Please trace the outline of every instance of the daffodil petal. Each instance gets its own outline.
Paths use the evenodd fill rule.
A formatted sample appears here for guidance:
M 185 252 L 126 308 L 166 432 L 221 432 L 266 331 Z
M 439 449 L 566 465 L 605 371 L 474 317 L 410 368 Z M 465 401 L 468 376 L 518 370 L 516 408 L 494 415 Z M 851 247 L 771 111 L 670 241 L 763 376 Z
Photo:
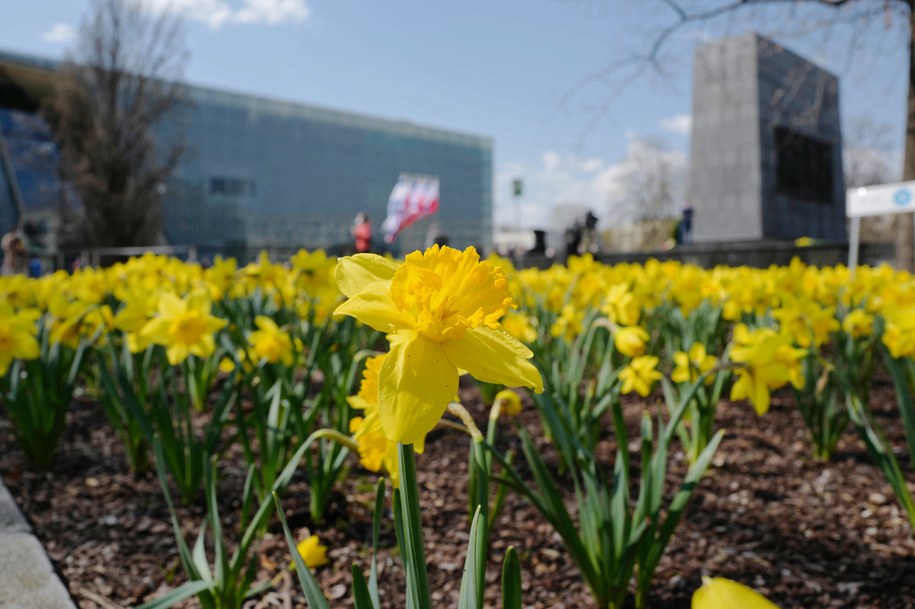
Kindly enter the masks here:
M 692 609 L 779 609 L 777 606 L 750 588 L 739 583 L 723 578 L 704 578 L 703 584 L 694 594 L 692 600 Z
M 389 282 L 376 281 L 363 289 L 357 294 L 339 306 L 334 312 L 334 316 L 349 315 L 378 330 L 387 333 L 395 332 L 399 329 L 413 326 L 413 321 L 410 316 L 399 311 L 391 300 Z
M 538 393 L 543 392 L 543 382 L 540 374 L 536 367 L 527 360 L 533 355 L 528 348 L 504 331 L 482 327 L 467 330 L 462 338 L 443 342 L 442 347 L 453 365 L 469 372 L 472 376 L 481 381 L 517 387 L 531 387 Z
M 168 292 L 163 292 L 159 298 L 159 312 L 162 314 L 170 317 L 178 315 L 182 313 L 186 310 L 186 305 L 174 293 Z
M 412 339 L 392 342 L 391 350 L 386 357 L 379 375 L 379 415 L 385 436 L 391 441 L 412 444 L 421 442 L 426 434 L 433 429 L 445 411 L 449 402 L 457 390 L 458 380 L 457 371 L 439 344 L 417 336 Z
M 337 285 L 341 292 L 349 298 L 355 297 L 366 285 L 379 281 L 390 281 L 399 266 L 391 260 L 375 254 L 362 253 L 347 257 L 340 258 L 335 269 L 335 276 Z

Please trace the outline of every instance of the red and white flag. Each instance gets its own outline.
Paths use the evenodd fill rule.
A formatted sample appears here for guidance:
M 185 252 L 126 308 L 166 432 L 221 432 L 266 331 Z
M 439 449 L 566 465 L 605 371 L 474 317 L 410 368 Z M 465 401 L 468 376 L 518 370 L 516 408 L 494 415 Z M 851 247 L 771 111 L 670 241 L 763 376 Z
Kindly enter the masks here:
M 436 213 L 439 207 L 439 177 L 402 175 L 393 189 L 389 198 L 387 209 L 387 216 L 382 225 L 386 243 L 392 243 L 401 230 L 409 226 L 418 220 Z

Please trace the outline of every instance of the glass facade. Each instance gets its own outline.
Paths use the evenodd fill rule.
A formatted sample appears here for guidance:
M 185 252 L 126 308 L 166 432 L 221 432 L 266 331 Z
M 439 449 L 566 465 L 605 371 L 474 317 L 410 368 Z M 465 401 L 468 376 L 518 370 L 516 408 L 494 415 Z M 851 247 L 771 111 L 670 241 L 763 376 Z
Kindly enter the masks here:
M 374 230 L 376 246 L 382 243 L 380 227 L 385 215 L 388 197 L 401 173 L 437 175 L 441 181 L 439 213 L 406 229 L 392 246 L 396 250 L 413 250 L 444 234 L 456 248 L 472 244 L 488 249 L 491 242 L 492 140 L 414 125 L 202 88 L 190 88 L 191 102 L 161 130 L 163 139 L 181 138 L 188 150 L 165 193 L 165 224 L 167 237 L 172 244 L 196 244 L 201 252 L 226 251 L 239 254 L 260 249 L 343 248 L 351 243 L 350 228 L 358 211 L 369 215 Z
M 0 231 L 5 234 L 17 221 L 32 239 L 43 248 L 53 248 L 55 244 L 55 230 L 61 210 L 78 202 L 72 188 L 61 179 L 59 173 L 59 156 L 46 124 L 35 112 L 0 107 Z
M 198 87 L 188 87 L 189 101 L 157 130 L 162 143 L 180 141 L 187 151 L 169 182 L 162 187 L 165 238 L 172 245 L 195 245 L 202 256 L 220 253 L 248 257 L 261 248 L 282 251 L 300 248 L 347 248 L 351 242 L 350 230 L 357 212 L 369 214 L 377 246 L 384 246 L 380 228 L 385 216 L 388 198 L 401 173 L 433 175 L 440 179 L 440 212 L 404 230 L 391 247 L 397 253 L 425 246 L 434 238 L 444 236 L 455 248 L 473 244 L 488 250 L 491 244 L 492 144 L 491 139 L 326 109 Z M 49 199 L 24 186 L 23 199 L 29 209 Z M 4 63 L 24 58 L 0 53 L 0 72 Z M 2 117 L 18 112 L 0 109 L 0 120 L 10 121 Z M 24 185 L 32 178 L 17 174 L 17 180 Z

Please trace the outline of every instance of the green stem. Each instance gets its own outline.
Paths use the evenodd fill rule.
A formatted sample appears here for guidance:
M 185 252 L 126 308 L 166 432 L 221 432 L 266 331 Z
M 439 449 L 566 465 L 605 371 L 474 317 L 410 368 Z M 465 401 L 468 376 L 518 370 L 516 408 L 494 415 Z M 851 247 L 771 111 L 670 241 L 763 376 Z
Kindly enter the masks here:
M 424 554 L 424 545 L 421 521 L 421 514 L 414 453 L 412 444 L 406 445 L 398 443 L 401 511 L 403 515 L 403 531 L 407 577 L 407 588 L 408 606 L 417 609 L 426 609 L 432 606 L 428 583 L 427 570 Z

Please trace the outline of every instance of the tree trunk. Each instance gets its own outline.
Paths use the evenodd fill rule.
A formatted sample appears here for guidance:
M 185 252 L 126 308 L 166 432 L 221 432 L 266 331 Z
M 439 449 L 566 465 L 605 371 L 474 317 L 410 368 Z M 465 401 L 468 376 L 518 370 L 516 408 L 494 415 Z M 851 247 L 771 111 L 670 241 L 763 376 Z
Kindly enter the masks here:
M 909 8 L 909 25 L 910 29 L 909 44 L 909 60 L 907 106 L 907 117 L 903 171 L 903 181 L 915 180 L 915 5 L 915 0 L 908 0 Z M 895 247 L 897 268 L 915 272 L 915 252 L 913 248 L 915 237 L 913 229 L 913 214 L 896 214 L 894 222 L 895 232 Z

